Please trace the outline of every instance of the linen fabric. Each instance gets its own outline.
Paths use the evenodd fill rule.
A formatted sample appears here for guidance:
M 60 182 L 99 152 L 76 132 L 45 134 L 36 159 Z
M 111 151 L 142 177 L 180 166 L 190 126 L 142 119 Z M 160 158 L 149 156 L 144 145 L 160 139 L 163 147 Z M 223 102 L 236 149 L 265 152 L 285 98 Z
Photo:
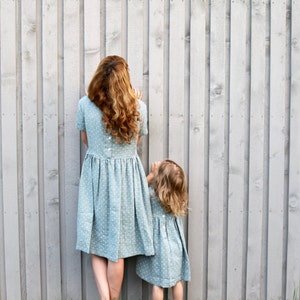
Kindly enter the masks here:
M 182 218 L 166 213 L 163 209 L 157 198 L 153 198 L 151 202 L 153 218 L 154 234 L 154 241 L 155 255 L 150 257 L 142 256 L 137 256 L 136 272 L 138 276 L 149 283 L 160 287 L 167 288 L 173 287 L 179 280 L 190 281 L 190 265 L 184 236 Z M 151 194 L 155 193 L 151 188 Z
M 151 216 L 151 210 L 148 187 L 144 170 L 137 152 L 137 140 L 133 139 L 130 144 L 124 143 L 118 144 L 112 136 L 105 131 L 105 126 L 102 120 L 102 111 L 85 95 L 79 102 L 76 118 L 76 125 L 79 130 L 86 131 L 88 140 L 88 148 L 83 162 L 80 180 L 79 189 L 77 224 L 77 238 L 76 249 L 103 257 L 112 261 L 140 254 L 149 255 L 154 255 L 153 236 L 153 228 Z M 140 135 L 148 134 L 147 125 L 147 109 L 145 104 L 139 100 L 139 109 L 142 119 L 140 127 Z

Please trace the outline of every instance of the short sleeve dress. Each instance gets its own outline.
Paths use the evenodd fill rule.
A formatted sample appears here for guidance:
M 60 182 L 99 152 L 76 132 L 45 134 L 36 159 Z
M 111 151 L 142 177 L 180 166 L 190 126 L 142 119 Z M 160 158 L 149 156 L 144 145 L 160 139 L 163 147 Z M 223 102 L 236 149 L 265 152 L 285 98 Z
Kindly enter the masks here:
M 157 198 L 152 198 L 151 202 L 153 218 L 154 234 L 154 241 L 155 255 L 150 257 L 140 256 L 137 257 L 136 272 L 139 277 L 151 284 L 165 288 L 173 287 L 179 281 L 190 281 L 190 265 L 184 236 L 182 218 L 169 214 L 164 211 Z M 155 192 L 150 188 L 151 194 Z
M 83 162 L 80 180 L 79 189 L 77 224 L 77 238 L 76 249 L 103 257 L 115 262 L 120 258 L 124 258 L 141 254 L 146 255 L 154 255 L 153 236 L 153 228 L 151 216 L 151 208 L 149 196 L 149 191 L 144 170 L 141 162 L 137 153 L 137 139 L 132 140 L 130 144 L 124 143 L 118 144 L 112 136 L 105 131 L 101 110 L 85 95 L 79 102 L 76 118 L 76 126 L 81 131 L 86 131 L 88 142 L 88 148 Z M 139 99 L 139 109 L 142 120 L 140 127 L 140 135 L 147 135 L 147 114 L 146 105 Z

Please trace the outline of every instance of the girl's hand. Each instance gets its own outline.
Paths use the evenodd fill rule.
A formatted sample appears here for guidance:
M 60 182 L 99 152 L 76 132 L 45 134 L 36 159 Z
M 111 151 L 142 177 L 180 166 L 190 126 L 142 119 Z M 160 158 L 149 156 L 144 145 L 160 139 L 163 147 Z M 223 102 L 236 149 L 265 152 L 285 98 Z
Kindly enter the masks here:
M 161 163 L 160 161 L 155 161 L 157 162 L 152 163 L 151 168 L 151 172 L 155 172 L 155 170 L 157 170 Z
M 133 88 L 133 90 L 134 94 L 137 99 L 142 99 L 142 93 L 139 89 Z
M 148 184 L 153 180 L 155 176 L 155 172 L 161 163 L 162 162 L 157 161 L 157 162 L 152 163 L 150 172 L 147 177 L 147 180 Z

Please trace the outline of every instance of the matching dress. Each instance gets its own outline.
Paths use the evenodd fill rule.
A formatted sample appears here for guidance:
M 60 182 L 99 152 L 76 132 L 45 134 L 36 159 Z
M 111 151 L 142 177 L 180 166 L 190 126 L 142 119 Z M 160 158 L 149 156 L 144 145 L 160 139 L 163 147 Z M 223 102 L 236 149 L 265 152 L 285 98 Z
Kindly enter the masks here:
M 155 285 L 168 288 L 173 286 L 180 280 L 188 281 L 190 277 L 190 268 L 181 219 L 171 214 L 165 213 L 157 199 L 150 199 L 148 185 L 142 164 L 137 153 L 137 140 L 132 140 L 131 144 L 124 143 L 118 144 L 112 136 L 106 132 L 100 109 L 85 95 L 79 102 L 76 118 L 76 126 L 81 131 L 86 131 L 89 144 L 82 167 L 79 190 L 77 225 L 77 240 L 76 249 L 115 261 L 119 259 L 138 255 L 136 269 L 139 276 L 146 281 Z M 141 136 L 147 134 L 147 112 L 146 105 L 139 99 L 139 109 L 142 120 L 140 131 Z
M 144 169 L 137 153 L 137 139 L 132 140 L 131 144 L 124 143 L 118 144 L 112 136 L 105 131 L 105 126 L 102 120 L 102 111 L 85 95 L 79 102 L 76 123 L 77 128 L 81 131 L 86 131 L 88 139 L 88 147 L 82 167 L 79 190 L 77 225 L 77 240 L 76 249 L 89 253 L 104 257 L 112 261 L 116 261 L 120 258 L 124 258 L 139 255 L 154 255 L 153 234 L 153 228 L 149 191 Z M 147 112 L 146 105 L 139 99 L 139 109 L 142 120 L 140 127 L 140 135 L 148 134 L 147 125 Z
M 150 257 L 138 256 L 137 259 L 136 271 L 138 276 L 151 284 L 165 288 L 173 287 L 179 280 L 190 281 L 190 265 L 185 240 L 183 229 L 182 219 L 164 211 L 157 198 L 151 198 L 151 202 L 153 218 L 154 234 L 154 241 L 155 255 Z M 151 194 L 155 194 L 151 188 Z

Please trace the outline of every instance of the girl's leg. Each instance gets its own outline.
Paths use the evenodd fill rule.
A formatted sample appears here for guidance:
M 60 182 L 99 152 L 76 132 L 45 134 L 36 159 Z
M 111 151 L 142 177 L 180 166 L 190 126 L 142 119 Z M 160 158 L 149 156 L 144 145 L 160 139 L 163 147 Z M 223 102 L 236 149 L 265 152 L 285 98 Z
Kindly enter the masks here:
M 164 289 L 160 287 L 153 285 L 152 292 L 152 300 L 163 300 L 164 296 Z
M 106 258 L 100 257 L 95 255 L 91 255 L 92 265 L 96 282 L 99 294 L 100 300 L 110 300 L 110 296 L 108 280 L 107 275 L 107 265 L 108 263 Z
M 124 271 L 124 259 L 120 259 L 116 262 L 110 261 L 108 260 L 107 276 L 108 280 L 109 287 L 110 293 L 110 298 L 114 300 L 119 298 L 120 293 L 123 279 Z
M 178 281 L 175 286 L 172 287 L 172 290 L 173 300 L 182 300 L 183 298 L 183 286 L 182 281 Z

